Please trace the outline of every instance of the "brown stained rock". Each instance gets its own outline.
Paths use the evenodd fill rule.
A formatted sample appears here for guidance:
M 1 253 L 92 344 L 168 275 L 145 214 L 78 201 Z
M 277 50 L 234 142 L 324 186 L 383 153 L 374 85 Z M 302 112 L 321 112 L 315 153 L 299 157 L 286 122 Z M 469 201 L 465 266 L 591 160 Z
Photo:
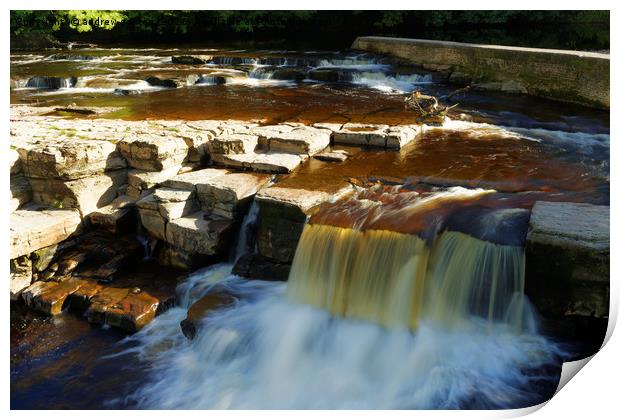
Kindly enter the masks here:
M 58 286 L 58 282 L 52 282 L 38 281 L 33 283 L 28 287 L 22 291 L 22 297 L 27 306 L 34 308 L 35 302 L 38 296 L 48 290 L 50 290 Z
M 69 275 L 75 271 L 80 265 L 88 260 L 88 253 L 84 252 L 79 252 L 77 251 L 63 257 L 58 263 L 58 269 L 54 270 L 50 268 L 55 274 L 61 276 L 65 276 Z
M 236 299 L 236 297 L 228 292 L 223 291 L 221 292 L 208 294 L 195 302 L 188 310 L 186 319 L 183 320 L 180 325 L 183 333 L 189 340 L 194 338 L 200 323 L 208 314 L 208 312 L 218 308 L 232 304 Z
M 105 287 L 90 299 L 90 305 L 86 312 L 86 316 L 89 323 L 105 324 L 105 314 L 107 310 L 125 298 L 129 294 L 131 290 L 127 288 Z
M 69 299 L 70 303 L 71 309 L 81 313 L 86 311 L 91 302 L 91 299 L 101 291 L 105 288 L 95 280 L 87 279 L 82 279 L 83 283 L 81 287 L 71 294 Z
M 124 330 L 130 332 L 135 332 L 139 330 L 155 318 L 160 302 L 157 298 L 152 296 L 146 292 L 142 291 L 137 293 L 132 292 L 116 303 L 107 308 L 105 312 L 105 320 L 107 324 Z
M 36 296 L 34 298 L 34 304 L 33 308 L 38 311 L 47 315 L 56 315 L 61 312 L 68 302 L 68 297 L 82 287 L 86 283 L 82 280 L 76 279 L 64 279 L 56 284 L 56 286 L 46 289 Z

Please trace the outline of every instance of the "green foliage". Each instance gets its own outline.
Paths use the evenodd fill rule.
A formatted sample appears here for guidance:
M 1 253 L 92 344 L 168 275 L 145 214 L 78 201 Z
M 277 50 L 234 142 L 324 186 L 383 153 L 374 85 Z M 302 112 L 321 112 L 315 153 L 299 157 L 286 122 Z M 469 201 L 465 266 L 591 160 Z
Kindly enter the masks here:
M 304 10 L 282 11 L 236 11 L 218 10 L 194 11 L 172 10 L 165 11 L 141 10 L 80 10 L 46 11 L 12 10 L 11 15 L 11 35 L 52 34 L 59 39 L 94 39 L 98 42 L 121 42 L 129 39 L 133 42 L 168 42 L 182 40 L 197 42 L 214 39 L 255 38 L 257 37 L 306 40 L 322 38 L 347 44 L 357 35 L 383 35 L 442 39 L 467 42 L 476 42 L 562 48 L 609 49 L 609 11 L 569 11 L 477 10 L 455 11 L 316 11 Z

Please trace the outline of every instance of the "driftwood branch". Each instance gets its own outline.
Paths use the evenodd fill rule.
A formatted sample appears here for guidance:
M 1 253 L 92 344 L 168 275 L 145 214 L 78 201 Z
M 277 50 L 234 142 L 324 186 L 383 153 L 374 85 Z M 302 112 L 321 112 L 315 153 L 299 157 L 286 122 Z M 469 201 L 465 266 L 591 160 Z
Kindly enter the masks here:
M 450 106 L 442 105 L 436 97 L 424 94 L 418 91 L 414 91 L 409 97 L 405 98 L 405 104 L 406 108 L 418 113 L 417 122 L 422 123 L 442 123 L 445 119 L 449 110 L 459 105 L 457 104 Z

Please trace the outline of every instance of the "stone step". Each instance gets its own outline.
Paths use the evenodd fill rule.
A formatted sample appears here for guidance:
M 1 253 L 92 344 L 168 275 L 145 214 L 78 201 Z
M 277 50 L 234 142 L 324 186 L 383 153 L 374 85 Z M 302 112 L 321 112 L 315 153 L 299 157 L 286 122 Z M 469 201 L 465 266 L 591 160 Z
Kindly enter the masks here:
M 181 190 L 195 191 L 197 184 L 208 182 L 209 180 L 229 173 L 229 171 L 224 169 L 207 168 L 174 176 L 163 182 L 162 182 L 161 186 Z
M 12 213 L 10 219 L 10 229 L 11 243 L 10 258 L 12 259 L 28 254 L 45 247 L 56 244 L 66 239 L 73 234 L 78 233 L 80 227 L 82 222 L 78 210 L 68 210 L 56 209 L 34 204 L 30 204 L 25 207 Z
M 95 227 L 107 230 L 113 233 L 120 233 L 130 231 L 135 227 L 135 215 L 134 211 L 135 199 L 125 195 L 116 198 L 110 204 L 90 213 L 89 218 L 91 224 Z
M 288 153 L 270 152 L 260 152 L 256 153 L 219 155 L 212 156 L 212 160 L 218 165 L 230 168 L 255 171 L 257 172 L 278 173 L 290 173 L 305 161 L 307 156 Z

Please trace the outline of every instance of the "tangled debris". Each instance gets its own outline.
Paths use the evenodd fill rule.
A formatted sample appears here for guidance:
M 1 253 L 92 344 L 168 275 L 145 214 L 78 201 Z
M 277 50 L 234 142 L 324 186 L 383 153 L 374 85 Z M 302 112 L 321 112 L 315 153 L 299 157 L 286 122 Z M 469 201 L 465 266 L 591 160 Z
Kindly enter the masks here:
M 416 120 L 418 123 L 433 124 L 439 124 L 443 123 L 448 113 L 448 111 L 458 106 L 458 103 L 450 106 L 443 105 L 435 96 L 427 95 L 419 91 L 413 91 L 409 97 L 405 98 L 405 108 L 411 110 L 419 114 Z M 456 94 L 461 93 L 468 89 L 460 89 L 445 96 L 446 100 L 450 100 Z

